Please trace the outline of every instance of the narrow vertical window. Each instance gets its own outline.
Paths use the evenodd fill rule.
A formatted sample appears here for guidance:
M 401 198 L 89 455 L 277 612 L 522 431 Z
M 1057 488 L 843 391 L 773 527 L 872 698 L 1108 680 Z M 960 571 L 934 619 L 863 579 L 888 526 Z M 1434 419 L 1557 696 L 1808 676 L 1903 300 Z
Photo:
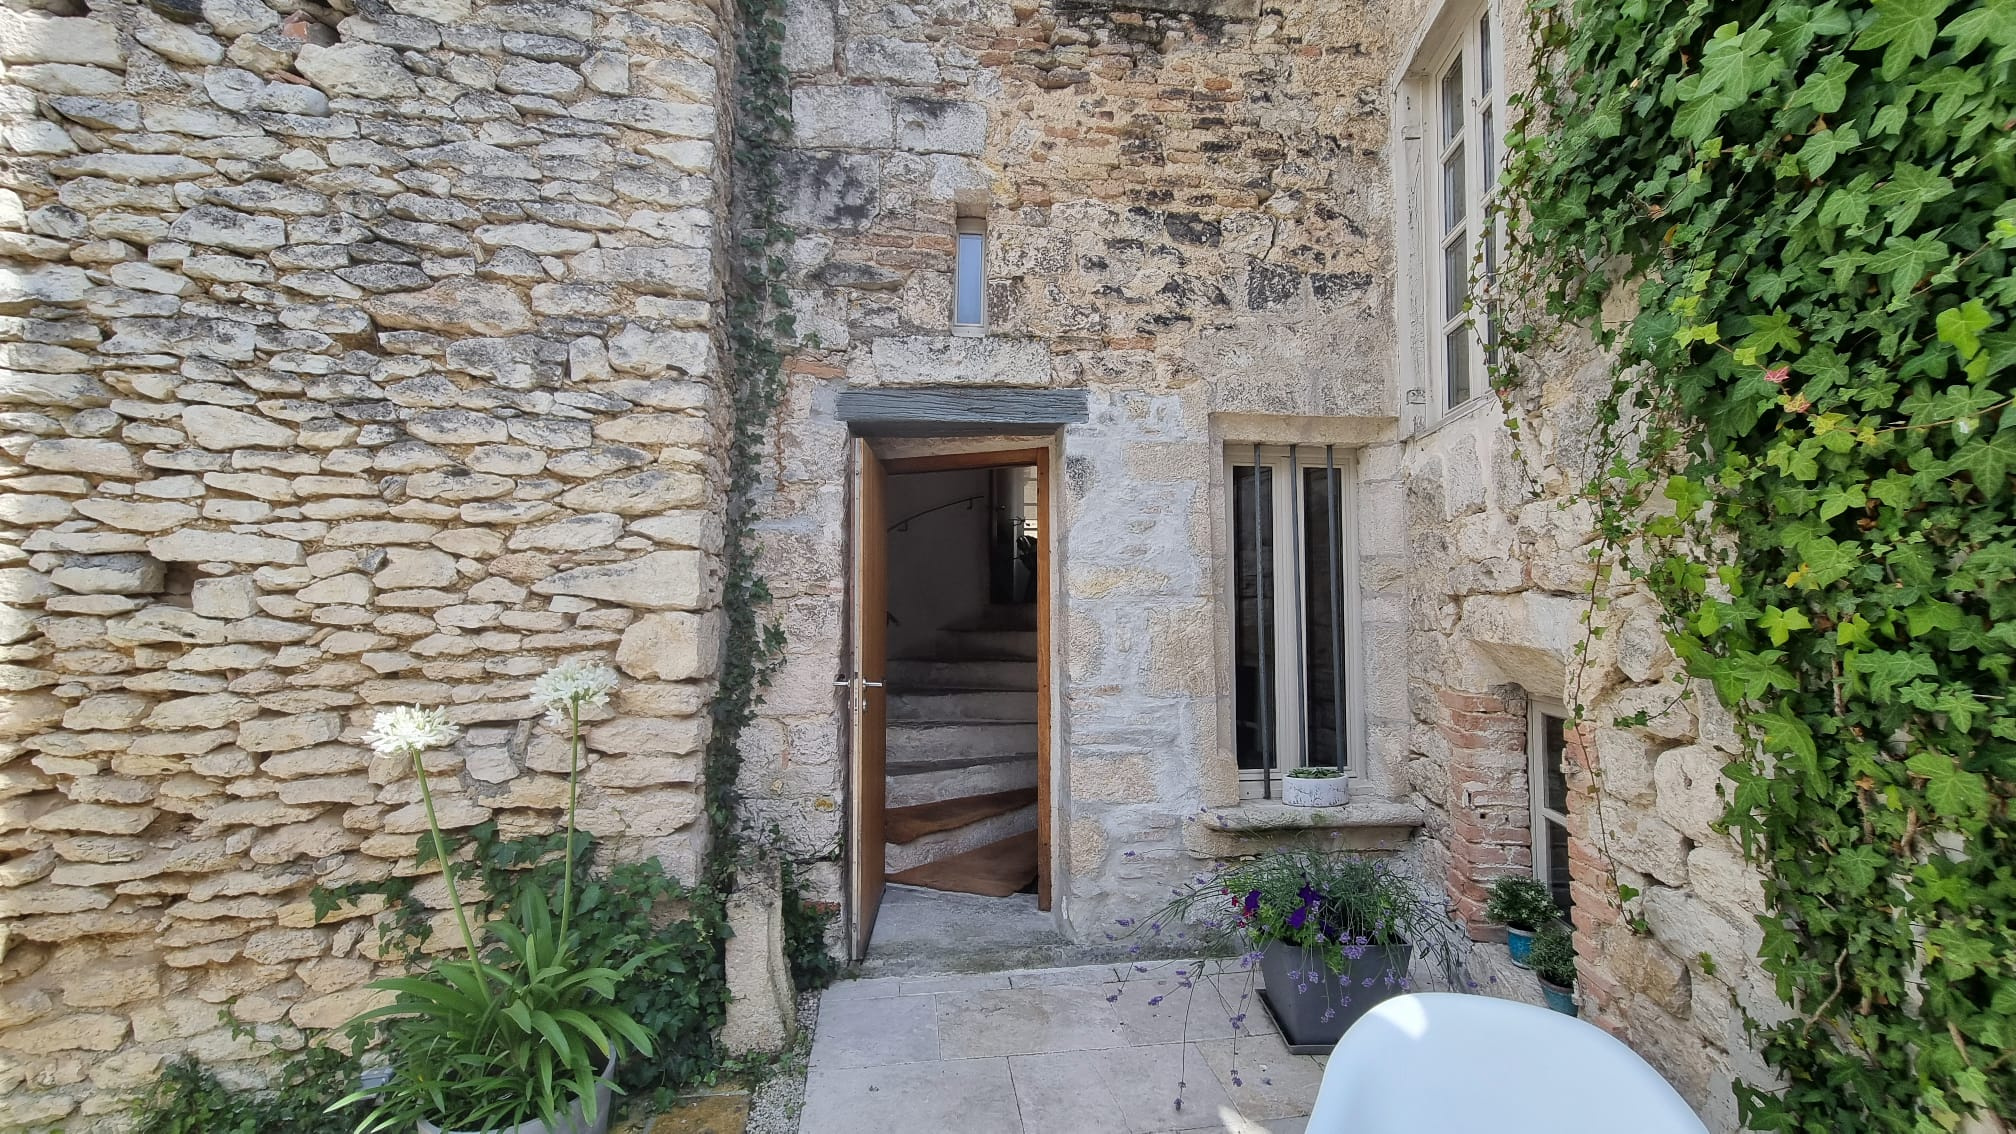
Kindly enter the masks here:
M 1418 294 L 1428 335 L 1425 377 L 1442 412 L 1454 409 L 1486 391 L 1488 367 L 1496 361 L 1496 333 L 1487 315 L 1474 311 L 1473 281 L 1488 287 L 1499 265 L 1495 226 L 1485 207 L 1502 162 L 1502 124 L 1497 109 L 1500 72 L 1494 23 L 1488 10 L 1464 19 L 1437 55 L 1425 60 L 1416 80 L 1425 107 L 1424 141 L 1429 148 L 1424 195 L 1429 205 L 1420 225 L 1424 286 Z
M 957 225 L 955 255 L 953 329 L 955 333 L 974 335 L 983 333 L 985 318 L 985 224 L 984 219 L 961 217 Z
M 1349 662 L 1355 607 L 1349 557 L 1356 545 L 1349 535 L 1347 492 L 1348 453 L 1333 446 L 1264 446 L 1244 444 L 1228 446 L 1233 640 L 1234 753 L 1242 776 L 1257 795 L 1272 797 L 1284 771 L 1303 766 L 1351 768 L 1355 744 L 1349 697 L 1353 675 Z
M 1571 909 L 1566 776 L 1567 722 L 1562 712 L 1534 703 L 1529 708 L 1529 787 L 1534 875 L 1548 886 L 1564 915 Z

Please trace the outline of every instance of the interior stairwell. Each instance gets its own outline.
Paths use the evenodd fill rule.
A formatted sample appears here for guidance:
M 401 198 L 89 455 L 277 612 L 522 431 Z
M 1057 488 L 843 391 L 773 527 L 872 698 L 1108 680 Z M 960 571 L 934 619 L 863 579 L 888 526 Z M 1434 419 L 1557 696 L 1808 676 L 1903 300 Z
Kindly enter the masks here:
M 1037 876 L 1037 637 L 1033 604 L 987 605 L 978 616 L 941 629 L 916 656 L 891 658 L 888 663 L 887 790 L 884 823 L 887 880 L 893 883 L 998 897 L 1033 890 Z

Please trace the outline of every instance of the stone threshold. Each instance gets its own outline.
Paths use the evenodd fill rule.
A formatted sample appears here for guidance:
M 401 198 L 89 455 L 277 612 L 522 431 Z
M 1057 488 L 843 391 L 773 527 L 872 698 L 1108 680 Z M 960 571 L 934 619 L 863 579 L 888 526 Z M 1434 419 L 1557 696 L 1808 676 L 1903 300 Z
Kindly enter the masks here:
M 1378 797 L 1357 796 L 1338 807 L 1313 808 L 1293 806 L 1274 800 L 1243 800 L 1236 805 L 1204 809 L 1192 815 L 1183 828 L 1185 848 L 1193 855 L 1213 858 L 1252 853 L 1278 843 L 1308 844 L 1319 839 L 1340 849 L 1361 850 L 1399 849 L 1426 820 L 1422 808 Z

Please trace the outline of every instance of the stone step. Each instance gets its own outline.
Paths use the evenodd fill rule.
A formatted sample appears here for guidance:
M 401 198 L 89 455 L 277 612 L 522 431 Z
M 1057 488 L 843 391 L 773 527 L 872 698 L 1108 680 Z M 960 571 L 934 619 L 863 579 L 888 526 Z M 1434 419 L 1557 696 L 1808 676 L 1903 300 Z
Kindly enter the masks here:
M 978 615 L 944 628 L 953 631 L 976 630 L 1001 630 L 1034 631 L 1037 627 L 1037 606 L 1033 602 L 1014 604 L 989 604 Z
M 980 660 L 1019 659 L 1033 662 L 1037 658 L 1038 640 L 1036 630 L 968 630 L 949 629 L 938 632 L 935 653 L 938 658 L 949 660 L 972 659 Z
M 1033 690 L 951 690 L 947 691 L 918 691 L 892 694 L 888 699 L 888 719 L 892 722 L 937 721 L 989 721 L 1030 722 L 1036 718 L 1037 701 Z
M 889 721 L 887 729 L 886 755 L 890 765 L 919 760 L 945 760 L 1035 752 L 1038 743 L 1036 723 L 1032 721 Z
M 885 843 L 885 870 L 890 873 L 900 872 L 965 853 L 1010 837 L 1035 830 L 1037 825 L 1037 807 L 1032 803 L 1021 808 L 989 816 L 953 829 L 926 834 L 906 843 Z
M 973 760 L 919 761 L 907 765 L 891 764 L 887 767 L 885 806 L 891 809 L 1037 786 L 1036 764 L 1033 754 L 1015 754 Z
M 884 834 L 889 843 L 907 843 L 937 832 L 954 830 L 993 816 L 1018 810 L 1037 802 L 1037 791 L 1029 788 L 946 800 L 935 803 L 888 809 L 885 815 Z
M 969 659 L 955 660 L 898 658 L 888 660 L 886 678 L 892 691 L 1012 690 L 1035 691 L 1037 679 L 1035 663 L 1025 659 Z
M 1011 895 L 1025 888 L 1037 879 L 1037 835 L 1034 828 L 951 856 L 905 870 L 888 872 L 887 881 L 954 892 L 982 894 L 999 897 Z

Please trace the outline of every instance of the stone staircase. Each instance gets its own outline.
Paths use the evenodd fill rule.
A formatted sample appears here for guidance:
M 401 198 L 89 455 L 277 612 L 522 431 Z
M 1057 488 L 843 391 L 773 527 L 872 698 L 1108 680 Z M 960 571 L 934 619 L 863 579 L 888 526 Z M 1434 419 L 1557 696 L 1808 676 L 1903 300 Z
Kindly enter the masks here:
M 1036 827 L 1037 673 L 1033 606 L 992 606 L 972 621 L 941 630 L 929 656 L 889 659 L 885 867 L 891 880 L 964 892 L 1013 892 L 1025 857 L 1030 880 L 1034 878 L 1034 855 L 1027 850 Z

